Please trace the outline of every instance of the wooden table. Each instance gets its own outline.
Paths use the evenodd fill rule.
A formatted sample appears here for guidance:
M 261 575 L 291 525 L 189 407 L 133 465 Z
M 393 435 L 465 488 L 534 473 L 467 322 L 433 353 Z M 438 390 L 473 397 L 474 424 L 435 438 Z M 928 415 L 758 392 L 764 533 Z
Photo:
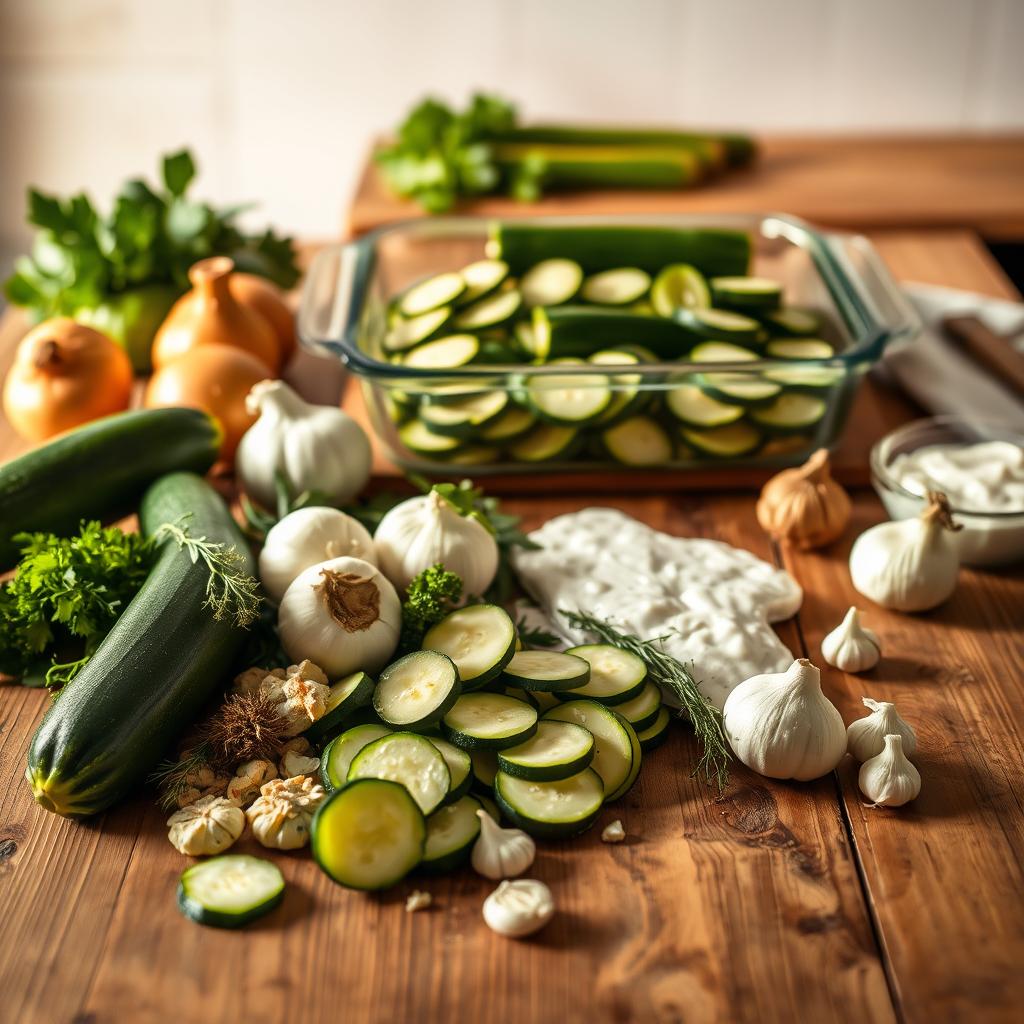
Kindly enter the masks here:
M 1024 804 L 1022 721 L 1024 575 L 964 571 L 956 595 L 936 612 L 910 617 L 867 607 L 866 619 L 883 637 L 886 657 L 864 678 L 825 669 L 822 684 L 848 721 L 859 715 L 861 695 L 894 701 L 918 732 L 924 789 L 917 802 L 897 812 L 864 807 L 849 759 L 828 777 L 810 784 L 773 783 L 738 767 L 721 798 L 692 777 L 696 745 L 683 725 L 647 761 L 637 786 L 579 841 L 544 844 L 532 873 L 552 886 L 559 914 L 539 936 L 521 943 L 497 938 L 482 924 L 479 907 L 492 885 L 468 870 L 436 879 L 412 878 L 391 893 L 368 897 L 333 886 L 304 853 L 277 856 L 290 886 L 282 908 L 241 934 L 198 928 L 174 910 L 174 888 L 185 861 L 166 842 L 161 813 L 143 796 L 87 823 L 73 823 L 37 809 L 22 778 L 27 745 L 48 698 L 37 691 L 0 688 L 0 1019 L 21 1024 L 143 1022 L 493 1022 L 503 1024 L 744 1021 L 961 1022 L 1018 1021 L 1024 1000 Z M 805 608 L 779 631 L 792 650 L 820 662 L 819 641 L 855 599 L 845 565 L 851 539 L 884 515 L 872 493 L 855 494 L 854 521 L 846 539 L 826 551 L 803 555 L 774 549 L 755 524 L 751 494 L 721 492 L 672 496 L 533 497 L 506 502 L 532 528 L 554 515 L 595 501 L 617 507 L 671 533 L 719 538 L 786 566 L 806 589 Z M 898 234 L 875 239 L 898 275 L 1005 295 L 1013 292 L 972 236 Z M 430 911 L 406 915 L 402 903 L 417 886 L 434 894 Z M 600 843 L 600 829 L 620 817 L 628 839 L 616 847 Z M 0 342 L 3 360 L 18 329 L 9 325 Z M 19 449 L 3 432 L 0 458 Z

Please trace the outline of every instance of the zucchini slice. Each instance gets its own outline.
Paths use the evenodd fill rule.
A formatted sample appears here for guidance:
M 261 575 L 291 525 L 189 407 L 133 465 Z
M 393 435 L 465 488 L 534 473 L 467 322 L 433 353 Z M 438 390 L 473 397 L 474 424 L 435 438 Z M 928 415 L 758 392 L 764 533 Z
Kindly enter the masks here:
M 445 761 L 450 775 L 450 784 L 448 793 L 445 799 L 445 804 L 451 804 L 457 801 L 468 792 L 472 781 L 472 765 L 470 757 L 467 752 L 439 737 L 431 735 L 428 740 L 438 749 Z
M 567 838 L 581 834 L 594 823 L 603 804 L 604 790 L 600 776 L 593 769 L 587 768 L 580 773 L 557 781 L 542 782 L 520 779 L 499 771 L 495 779 L 494 794 L 502 813 L 516 826 L 532 835 L 543 838 Z
M 436 402 L 423 405 L 419 412 L 420 418 L 432 432 L 444 435 L 465 438 L 477 436 L 481 428 L 493 423 L 505 412 L 511 402 L 508 392 L 496 390 L 469 395 L 454 401 Z
M 680 431 L 683 441 L 704 455 L 715 458 L 735 458 L 750 454 L 760 446 L 763 439 L 760 432 L 744 420 L 730 425 L 706 430 L 684 428 Z
M 476 302 L 495 291 L 509 277 L 509 265 L 501 260 L 483 259 L 467 265 L 459 272 L 465 284 L 465 288 L 455 305 L 462 306 Z
M 724 403 L 704 392 L 700 387 L 690 384 L 683 384 L 666 393 L 666 406 L 675 417 L 688 425 L 706 428 L 724 426 L 734 422 L 742 417 L 745 411 L 742 406 Z
M 490 604 L 467 605 L 450 613 L 426 633 L 422 645 L 423 652 L 435 651 L 447 656 L 454 663 L 464 690 L 476 690 L 497 676 L 509 662 L 515 653 L 516 635 L 515 624 L 502 607 Z
M 814 336 L 820 332 L 822 324 L 822 319 L 814 310 L 792 307 L 787 307 L 782 309 L 774 310 L 761 315 L 762 320 L 773 335 L 787 337 L 801 337 Z
M 822 389 L 832 387 L 840 382 L 846 374 L 841 367 L 822 366 L 794 365 L 794 366 L 765 370 L 764 377 L 788 387 L 818 392 Z
M 675 310 L 671 319 L 697 339 L 729 341 L 751 344 L 758 342 L 764 329 L 758 320 L 732 311 L 713 308 L 683 308 Z
M 527 703 L 503 694 L 480 692 L 463 695 L 442 720 L 442 732 L 449 741 L 462 748 L 470 750 L 479 749 L 498 750 L 516 745 L 531 737 L 537 730 L 538 712 Z
M 778 308 L 781 302 L 783 289 L 781 283 L 775 280 L 761 277 L 732 277 L 713 277 L 710 282 L 711 290 L 715 306 L 734 310 L 749 311 L 757 315 Z
M 811 360 L 830 359 L 835 353 L 833 346 L 826 341 L 816 338 L 795 338 L 793 339 L 776 339 L 769 342 L 766 348 L 766 354 L 772 358 L 801 360 Z
M 492 464 L 498 460 L 501 454 L 499 448 L 486 446 L 469 445 L 460 448 L 444 460 L 450 465 L 476 466 Z
M 700 374 L 696 379 L 698 387 L 709 396 L 723 403 L 750 406 L 769 403 L 782 392 L 782 385 L 776 381 L 767 379 L 753 372 L 716 372 Z
M 608 380 L 612 389 L 611 400 L 600 417 L 600 422 L 608 424 L 619 421 L 628 414 L 638 412 L 648 404 L 649 394 L 641 389 L 643 378 L 641 374 L 610 374 Z M 639 352 L 627 347 L 599 351 L 588 358 L 588 362 L 597 365 L 638 365 L 646 360 L 642 358 Z M 655 356 L 649 361 L 657 361 Z
M 673 456 L 673 444 L 668 434 L 656 420 L 646 416 L 634 416 L 604 430 L 601 434 L 601 440 L 607 450 L 617 462 L 631 466 L 652 466 L 663 465 L 671 461 Z
M 414 318 L 437 309 L 455 304 L 466 291 L 467 285 L 462 275 L 456 272 L 446 272 L 431 277 L 410 287 L 397 301 L 397 308 L 404 317 Z
M 639 776 L 642 762 L 643 751 L 636 731 L 628 721 L 616 712 L 617 718 L 626 731 L 630 741 L 632 756 L 632 764 L 629 772 L 618 788 L 606 795 L 605 802 L 613 802 L 624 796 L 632 787 Z
M 530 432 L 509 447 L 508 453 L 513 461 L 531 463 L 547 461 L 567 457 L 575 450 L 579 437 L 577 430 L 572 427 L 543 423 L 533 428 Z
M 667 738 L 671 715 L 669 709 L 663 705 L 658 712 L 654 722 L 642 730 L 637 731 L 637 735 L 641 748 L 645 752 L 649 751 L 660 745 Z
M 489 790 L 493 788 L 494 779 L 498 769 L 497 764 L 497 751 L 486 749 L 476 748 L 469 751 L 473 768 L 473 776 L 475 781 Z
M 585 301 L 599 305 L 616 306 L 624 306 L 637 302 L 646 295 L 651 286 L 651 276 L 642 270 L 633 266 L 602 271 L 587 278 L 582 285 L 581 296 Z
M 542 715 L 552 708 L 560 706 L 561 704 L 557 697 L 557 691 L 535 690 L 531 692 L 538 707 L 538 710 Z
M 528 400 L 539 417 L 555 425 L 577 426 L 595 421 L 608 407 L 612 397 L 612 393 L 607 376 L 600 374 L 574 372 L 563 375 L 539 375 L 530 377 L 526 386 Z M 581 359 L 561 359 L 556 361 L 558 365 L 587 366 Z
M 367 723 L 352 727 L 333 739 L 324 750 L 321 757 L 320 772 L 321 781 L 328 792 L 342 788 L 347 782 L 349 769 L 354 758 L 368 744 L 393 732 L 388 727 L 374 723 Z
M 396 732 L 372 742 L 357 753 L 350 766 L 348 776 L 348 783 L 361 779 L 389 780 L 400 784 L 409 792 L 424 815 L 430 814 L 444 802 L 451 787 L 451 776 L 444 756 L 429 738 L 410 732 Z
M 630 700 L 644 689 L 648 670 L 642 659 L 631 653 L 609 644 L 591 644 L 571 648 L 566 652 L 587 661 L 592 669 L 587 682 L 570 693 L 559 694 L 566 699 L 586 698 L 607 705 L 619 704 Z
M 546 691 L 569 690 L 585 684 L 590 679 L 591 667 L 589 662 L 573 654 L 538 650 L 524 650 L 516 653 L 505 668 L 503 675 L 504 680 L 527 691 Z
M 540 710 L 539 704 L 531 692 L 516 686 L 507 686 L 503 685 L 503 679 L 499 679 L 498 681 L 500 688 L 494 692 L 501 692 L 508 696 L 522 701 L 528 704 L 536 710 Z M 488 685 L 494 686 L 494 683 Z
M 569 301 L 578 293 L 583 279 L 583 272 L 578 263 L 568 259 L 555 258 L 542 261 L 525 272 L 518 283 L 525 305 L 529 307 L 560 305 Z
M 463 689 L 456 664 L 446 655 L 433 650 L 425 650 L 411 653 L 388 666 L 381 673 L 373 698 L 373 707 L 379 718 L 387 725 L 408 731 L 420 730 L 436 725 L 457 700 Z
M 650 299 L 654 312 L 661 317 L 670 318 L 677 309 L 701 309 L 710 307 L 711 303 L 710 291 L 703 275 L 694 267 L 688 264 L 676 263 L 663 268 L 658 274 L 651 287 Z
M 661 691 L 657 685 L 648 680 L 640 694 L 628 701 L 615 706 L 615 710 L 632 725 L 634 729 L 638 732 L 653 724 L 657 718 L 661 707 Z
M 819 422 L 824 416 L 828 408 L 828 403 L 823 399 L 815 395 L 801 392 L 791 392 L 779 396 L 771 405 L 751 410 L 751 418 L 758 424 L 773 432 L 786 433 L 801 432 Z
M 452 310 L 450 306 L 445 306 L 409 319 L 397 319 L 384 338 L 384 350 L 390 353 L 399 353 L 404 352 L 437 335 L 451 318 Z
M 518 439 L 527 434 L 536 422 L 534 414 L 527 409 L 519 407 L 509 407 L 498 419 L 483 427 L 479 432 L 479 439 L 489 444 L 504 444 Z
M 453 328 L 460 331 L 480 331 L 503 325 L 514 317 L 522 308 L 523 300 L 519 291 L 514 289 L 506 291 L 500 291 L 484 298 L 460 310 L 455 316 L 452 322 Z
M 468 861 L 474 844 L 480 832 L 481 826 L 478 814 L 482 809 L 481 801 L 469 796 L 463 796 L 455 802 L 443 807 L 431 814 L 426 823 L 426 837 L 421 867 L 432 872 L 443 872 L 453 870 Z
M 741 362 L 756 361 L 759 357 L 756 353 L 747 348 L 724 341 L 709 341 L 696 345 L 688 356 L 691 361 L 704 363 Z
M 311 741 L 318 742 L 337 733 L 345 721 L 355 712 L 371 703 L 376 683 L 366 672 L 355 672 L 332 685 L 326 703 L 326 709 L 323 715 L 304 732 L 304 736 Z
M 475 336 L 470 334 L 455 334 L 435 339 L 419 346 L 406 354 L 402 360 L 402 365 L 418 369 L 453 369 L 468 364 L 479 356 L 482 342 Z
M 416 419 L 401 425 L 398 429 L 399 440 L 403 447 L 416 454 L 427 456 L 442 457 L 455 452 L 460 446 L 460 442 L 457 438 L 436 433 L 420 420 Z
M 516 746 L 499 751 L 497 757 L 499 771 L 512 776 L 533 781 L 555 781 L 578 773 L 589 766 L 594 756 L 595 746 L 594 737 L 583 727 L 571 722 L 549 721 L 539 721 L 536 733 L 531 738 Z
M 421 862 L 426 834 L 426 823 L 420 808 L 405 787 L 395 782 L 379 779 L 360 779 L 330 795 L 321 805 L 313 819 L 311 845 L 314 858 L 322 870 L 337 883 L 353 889 L 376 890 L 393 886 Z
M 571 722 L 580 725 L 593 735 L 595 742 L 595 751 L 591 767 L 601 778 L 606 796 L 615 793 L 625 784 L 631 775 L 634 759 L 634 750 L 631 736 L 632 728 L 622 717 L 600 703 L 586 698 L 565 703 L 545 713 L 542 720 L 553 720 Z
M 222 928 L 238 928 L 268 913 L 281 903 L 284 895 L 285 881 L 280 869 L 270 861 L 250 855 L 226 854 L 202 861 L 185 870 L 178 881 L 177 898 L 179 908 L 186 917 L 200 924 Z

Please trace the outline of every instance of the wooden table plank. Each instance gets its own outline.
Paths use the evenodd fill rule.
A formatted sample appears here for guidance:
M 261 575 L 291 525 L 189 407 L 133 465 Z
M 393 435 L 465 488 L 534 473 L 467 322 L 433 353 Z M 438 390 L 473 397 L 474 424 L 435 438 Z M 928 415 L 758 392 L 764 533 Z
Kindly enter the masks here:
M 715 213 L 783 211 L 817 223 L 861 230 L 968 228 L 990 238 L 1014 239 L 1024 236 L 1024 136 L 979 134 L 952 136 L 769 136 L 763 139 L 762 157 L 753 168 L 728 174 L 689 191 L 598 191 L 550 195 L 532 205 L 497 196 L 466 202 L 458 212 L 505 218 L 541 214 L 666 213 Z M 394 199 L 369 157 L 347 214 L 345 231 L 356 236 L 378 226 L 422 215 L 415 203 Z

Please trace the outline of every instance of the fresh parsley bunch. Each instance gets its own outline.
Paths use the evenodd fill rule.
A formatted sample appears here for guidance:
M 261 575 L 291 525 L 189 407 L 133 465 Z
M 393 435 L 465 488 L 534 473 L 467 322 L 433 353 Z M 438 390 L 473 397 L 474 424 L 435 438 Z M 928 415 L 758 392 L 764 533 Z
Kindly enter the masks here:
M 419 573 L 409 583 L 402 606 L 402 628 L 400 649 L 404 651 L 418 650 L 427 630 L 440 621 L 452 610 L 461 597 L 463 586 L 461 578 L 455 573 L 446 570 L 442 564 L 435 564 Z

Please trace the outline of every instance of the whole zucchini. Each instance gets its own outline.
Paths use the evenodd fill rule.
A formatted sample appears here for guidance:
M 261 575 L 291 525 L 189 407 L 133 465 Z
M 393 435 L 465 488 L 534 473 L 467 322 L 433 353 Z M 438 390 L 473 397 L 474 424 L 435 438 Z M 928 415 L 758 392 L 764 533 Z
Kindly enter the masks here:
M 184 408 L 165 408 L 125 412 L 100 419 L 63 435 L 46 444 L 0 466 L 0 571 L 12 567 L 18 559 L 18 547 L 11 538 L 20 531 L 41 531 L 65 535 L 74 532 L 83 518 L 107 521 L 129 511 L 147 485 L 164 474 L 179 470 L 205 473 L 216 460 L 222 437 L 221 429 L 205 412 Z
M 222 687 L 246 635 L 227 618 L 218 622 L 210 608 L 204 606 L 209 570 L 170 539 L 163 543 L 148 579 L 83 669 L 61 692 L 40 725 L 30 745 L 26 775 L 38 803 L 47 810 L 67 816 L 83 816 L 103 811 L 142 783 L 171 745 L 196 718 L 210 697 Z M 140 512 L 141 532 L 150 537 L 163 523 L 180 523 L 186 514 L 188 535 L 235 547 L 241 558 L 240 567 L 254 574 L 254 561 L 243 536 L 222 499 L 198 475 L 177 472 L 157 480 L 143 496 Z

